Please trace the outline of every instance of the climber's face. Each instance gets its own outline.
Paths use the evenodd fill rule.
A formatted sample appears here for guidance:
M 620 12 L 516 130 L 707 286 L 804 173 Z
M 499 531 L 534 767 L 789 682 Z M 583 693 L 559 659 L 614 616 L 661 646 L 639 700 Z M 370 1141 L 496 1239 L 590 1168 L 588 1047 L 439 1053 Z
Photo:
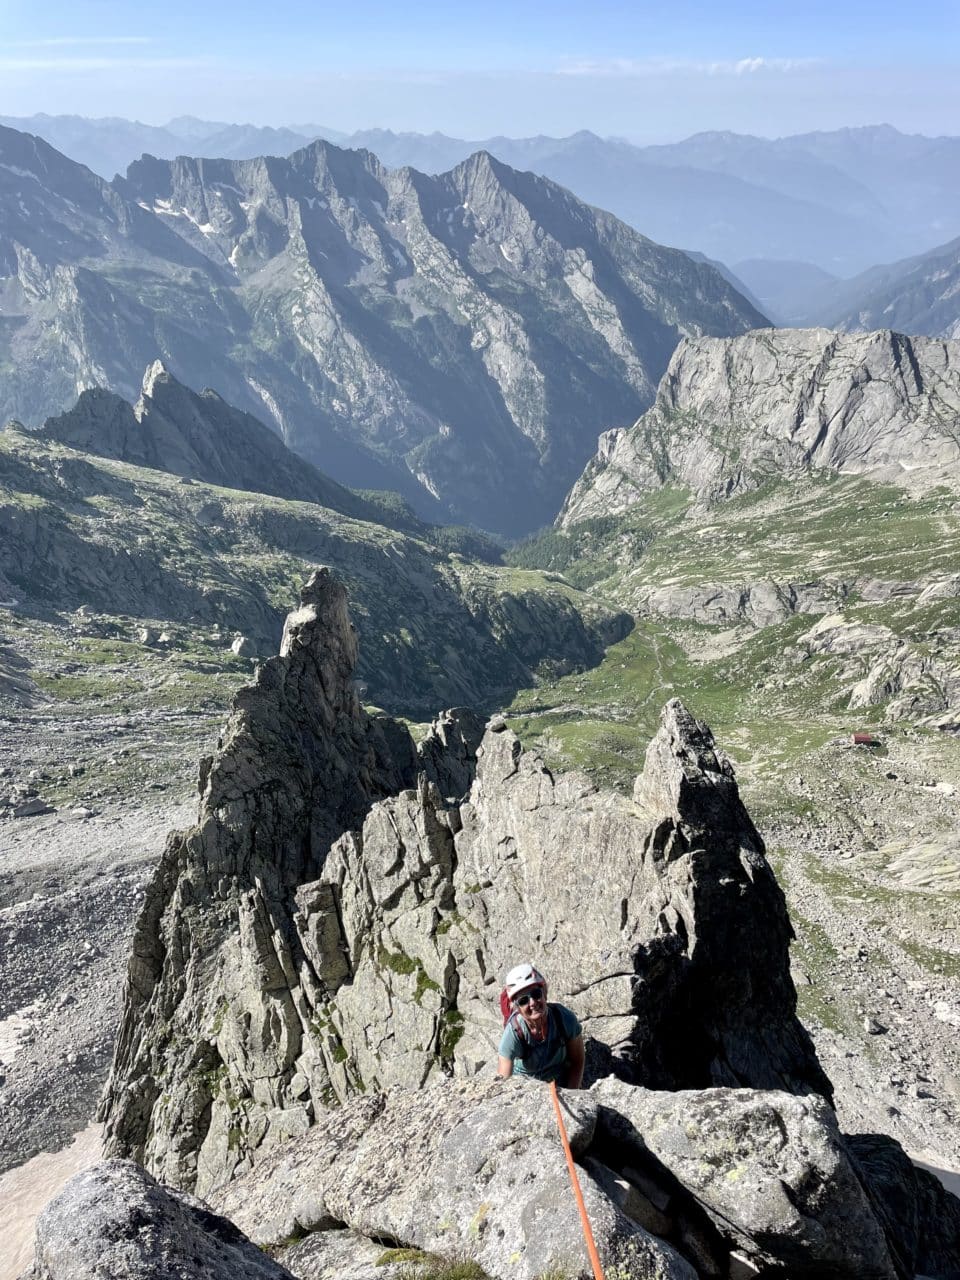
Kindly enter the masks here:
M 543 986 L 534 986 L 518 994 L 513 1001 L 526 1022 L 532 1026 L 538 1025 L 544 1017 L 546 1012 L 546 994 Z

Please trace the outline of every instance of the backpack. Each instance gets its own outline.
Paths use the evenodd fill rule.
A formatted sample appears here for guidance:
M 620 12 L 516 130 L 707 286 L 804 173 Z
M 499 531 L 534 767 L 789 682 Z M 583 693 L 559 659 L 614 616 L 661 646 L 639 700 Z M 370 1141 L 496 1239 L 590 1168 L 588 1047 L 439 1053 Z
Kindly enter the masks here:
M 511 1026 L 521 1044 L 521 1060 L 525 1063 L 533 1046 L 526 1023 L 519 1011 L 512 1008 L 511 1000 L 505 988 L 500 993 L 500 1006 L 504 1027 Z M 562 1027 L 555 1003 L 547 1002 L 547 1015 L 548 1019 L 547 1042 L 556 1031 L 562 1037 Z

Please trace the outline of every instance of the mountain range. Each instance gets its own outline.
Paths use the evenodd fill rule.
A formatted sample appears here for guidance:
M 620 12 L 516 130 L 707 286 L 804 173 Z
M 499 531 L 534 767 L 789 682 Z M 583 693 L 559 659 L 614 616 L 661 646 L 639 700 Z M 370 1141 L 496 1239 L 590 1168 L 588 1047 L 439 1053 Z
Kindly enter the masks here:
M 604 428 L 632 421 L 648 403 L 681 335 L 740 333 L 767 322 L 714 268 L 655 244 L 610 215 L 588 207 L 553 182 L 513 170 L 482 152 L 435 179 L 408 169 L 386 170 L 370 152 L 345 151 L 321 140 L 284 159 L 139 161 L 112 185 L 31 136 L 3 128 L 0 132 L 0 414 L 31 425 L 72 404 L 79 389 L 96 385 L 135 400 L 143 368 L 158 358 L 186 385 L 212 386 L 240 410 L 266 416 L 288 445 L 342 484 L 401 491 L 429 518 L 451 518 L 513 536 L 550 521 Z
M 715 133 L 648 149 L 590 135 L 474 143 L 375 132 L 336 142 L 182 117 L 161 129 L 97 121 L 100 152 L 143 129 L 153 148 L 110 181 L 27 132 L 0 127 L 0 425 L 0 547 L 0 1015 L 5 1021 L 0 1171 L 86 1125 L 105 1076 L 122 950 L 131 958 L 115 1061 L 101 1112 L 113 1156 L 43 1218 L 32 1278 L 62 1280 L 112 1262 L 150 1280 L 169 1263 L 223 1277 L 359 1274 L 402 1280 L 456 1248 L 445 1276 L 546 1280 L 579 1268 L 579 1237 L 549 1113 L 522 1083 L 489 1080 L 501 1027 L 497 976 L 533 946 L 585 1028 L 592 1091 L 563 1093 L 572 1140 L 609 1277 L 951 1278 L 960 1266 L 960 1207 L 906 1153 L 945 1169 L 960 1116 L 960 572 L 960 343 L 889 328 L 956 331 L 957 254 L 955 200 L 954 139 L 916 139 L 880 127 L 773 141 Z M 653 228 L 704 233 L 688 253 L 666 248 L 584 200 L 579 183 Z M 770 328 L 774 315 L 827 314 L 846 330 Z M 189 789 L 197 822 L 158 851 L 155 830 L 182 823 Z M 163 1189 L 133 1161 L 232 1220 Z M 227 695 L 252 676 L 217 732 Z
M 960 145 L 958 138 L 908 135 L 884 125 L 769 139 L 726 132 L 707 132 L 667 145 L 643 146 L 582 131 L 567 137 L 460 139 L 441 134 L 396 133 L 386 129 L 369 129 L 348 134 L 319 125 L 298 125 L 280 129 L 179 118 L 160 128 L 123 120 L 38 116 L 24 118 L 0 117 L 0 123 L 36 134 L 108 179 L 145 153 L 169 159 L 181 154 L 234 158 L 287 154 L 319 136 L 347 147 L 372 150 L 387 167 L 411 166 L 430 174 L 446 171 L 482 149 L 515 168 L 532 170 L 561 183 L 590 204 L 605 208 L 659 242 L 696 250 L 733 266 L 753 258 L 811 264 L 838 276 L 849 276 L 879 263 L 917 254 L 949 239 L 960 230 L 960 190 L 955 176 Z
M 30 117 L 0 116 L 0 124 L 41 137 L 51 145 L 108 180 L 125 171 L 128 165 L 145 153 L 171 159 L 182 154 L 202 154 L 228 158 L 252 158 L 258 155 L 286 155 L 318 137 L 339 143 L 348 135 L 324 127 L 307 125 L 285 128 L 202 120 L 189 116 L 178 117 L 161 126 L 149 125 L 116 117 L 94 119 L 73 115 L 53 116 L 41 113 Z

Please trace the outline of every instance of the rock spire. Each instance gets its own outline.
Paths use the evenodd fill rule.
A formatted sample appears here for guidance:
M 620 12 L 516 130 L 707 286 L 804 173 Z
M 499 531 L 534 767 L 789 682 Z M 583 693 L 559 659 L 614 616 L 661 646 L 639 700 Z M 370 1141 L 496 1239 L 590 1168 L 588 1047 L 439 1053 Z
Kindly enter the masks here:
M 465 1076 L 488 1070 L 499 1037 L 498 981 L 518 955 L 538 956 L 549 976 L 552 997 L 573 1004 L 588 1034 L 590 1070 L 661 1088 L 740 1085 L 829 1094 L 829 1085 L 797 1018 L 788 962 L 790 927 L 781 893 L 738 794 L 731 767 L 701 725 L 677 702 L 668 703 L 632 800 L 597 788 L 580 774 L 555 776 L 499 722 L 486 729 L 470 712 L 445 712 L 417 750 L 401 724 L 365 715 L 351 683 L 358 650 L 342 587 L 324 570 L 311 579 L 285 628 L 281 654 L 259 668 L 255 684 L 240 692 L 218 750 L 201 765 L 198 825 L 170 838 L 137 927 L 115 1064 L 104 1105 L 110 1151 L 138 1159 L 166 1182 L 204 1194 L 251 1164 L 262 1150 L 323 1120 L 327 1109 L 361 1090 L 419 1086 L 442 1073 Z

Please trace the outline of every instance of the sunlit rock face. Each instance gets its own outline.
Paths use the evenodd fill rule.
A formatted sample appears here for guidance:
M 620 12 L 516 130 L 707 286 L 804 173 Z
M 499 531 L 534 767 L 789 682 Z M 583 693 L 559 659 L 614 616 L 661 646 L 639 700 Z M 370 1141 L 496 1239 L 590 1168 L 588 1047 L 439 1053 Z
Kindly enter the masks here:
M 954 425 L 960 409 L 960 344 L 926 338 L 911 338 L 886 330 L 863 334 L 843 334 L 824 329 L 759 331 L 730 339 L 697 338 L 683 342 L 674 354 L 651 409 L 628 430 L 604 434 L 599 450 L 567 498 L 559 523 L 569 526 L 587 518 L 624 512 L 644 493 L 668 482 L 685 485 L 706 501 L 717 501 L 754 488 L 770 478 L 809 471 L 833 471 L 930 489 L 956 473 L 960 452 Z
M 372 719 L 358 706 L 352 677 L 358 651 L 342 587 L 323 571 L 305 587 L 302 607 L 288 618 L 280 655 L 260 666 L 254 686 L 240 692 L 217 752 L 201 764 L 199 821 L 189 832 L 171 836 L 136 930 L 116 1059 L 104 1106 L 111 1151 L 138 1159 L 166 1182 L 205 1194 L 290 1136 L 326 1122 L 327 1110 L 358 1092 L 420 1086 L 432 1078 L 488 1072 L 499 1036 L 499 978 L 516 956 L 538 956 L 550 978 L 552 997 L 571 1004 L 584 1022 L 592 1076 L 610 1073 L 660 1089 L 736 1084 L 829 1095 L 830 1087 L 798 1020 L 788 962 L 790 921 L 758 835 L 740 801 L 732 768 L 704 727 L 677 702 L 668 703 L 632 799 L 600 790 L 580 774 L 554 775 L 498 721 L 487 727 L 470 712 L 445 712 L 416 750 L 405 726 L 386 718 Z

